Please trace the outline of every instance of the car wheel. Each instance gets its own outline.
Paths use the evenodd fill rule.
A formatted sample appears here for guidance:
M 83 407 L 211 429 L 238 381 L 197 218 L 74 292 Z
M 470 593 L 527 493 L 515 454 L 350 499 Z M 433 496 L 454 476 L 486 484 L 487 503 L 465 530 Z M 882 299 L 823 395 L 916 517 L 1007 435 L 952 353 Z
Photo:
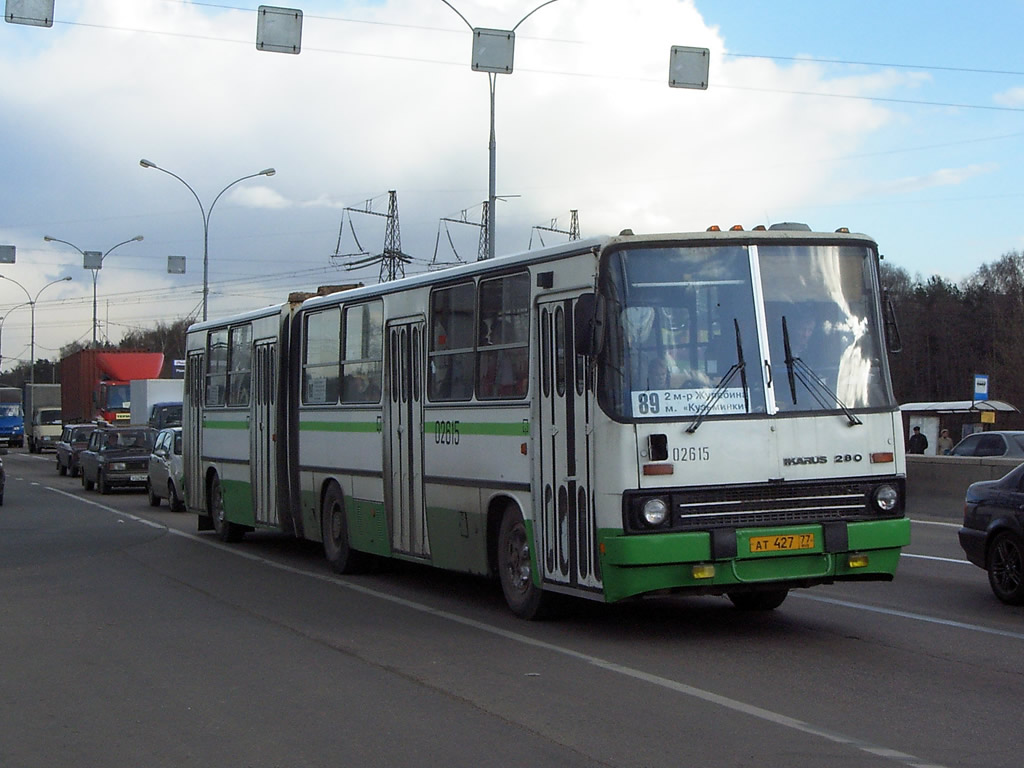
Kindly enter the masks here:
M 337 485 L 332 484 L 325 493 L 321 513 L 321 527 L 323 546 L 326 559 L 336 573 L 349 574 L 365 572 L 370 567 L 371 555 L 351 549 L 348 539 L 347 517 L 345 512 L 343 493 Z
M 996 535 L 989 546 L 986 562 L 991 589 L 998 599 L 1005 603 L 1015 605 L 1024 604 L 1024 541 L 1011 531 L 1002 531 Z
M 788 595 L 788 588 L 771 590 L 751 592 L 738 592 L 728 593 L 728 597 L 737 609 L 745 611 L 766 611 L 773 610 L 781 605 Z
M 237 524 L 226 520 L 226 514 L 221 483 L 219 476 L 214 475 L 210 481 L 209 500 L 209 507 L 208 512 L 213 524 L 214 529 L 220 539 L 225 542 L 232 543 L 242 541 L 246 528 Z
M 83 488 L 87 491 L 93 490 L 94 486 L 94 482 L 87 479 L 86 475 L 84 470 L 82 470 L 82 482 Z
M 60 476 L 66 476 L 68 473 L 67 467 L 58 461 L 57 464 L 57 471 Z
M 147 480 L 147 486 L 148 502 L 151 507 L 160 507 L 160 497 L 156 495 L 152 486 L 151 480 Z
M 173 481 L 169 481 L 168 486 L 168 503 L 171 511 L 178 512 L 184 511 L 185 507 L 175 489 Z
M 530 620 L 538 620 L 550 616 L 554 608 L 555 595 L 544 591 L 534 583 L 531 564 L 531 547 L 523 517 L 517 506 L 509 504 L 503 514 L 498 536 L 497 563 L 499 579 L 508 606 L 518 617 Z

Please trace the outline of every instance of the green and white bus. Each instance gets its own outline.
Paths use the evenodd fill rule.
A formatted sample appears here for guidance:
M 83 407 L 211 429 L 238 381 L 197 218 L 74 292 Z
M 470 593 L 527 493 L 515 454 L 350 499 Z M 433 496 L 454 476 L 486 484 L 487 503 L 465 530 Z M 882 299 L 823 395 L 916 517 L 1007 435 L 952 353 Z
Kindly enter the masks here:
M 264 527 L 321 543 L 334 570 L 350 574 L 388 557 L 498 578 L 511 610 L 527 619 L 547 613 L 558 594 L 608 601 L 667 593 L 726 595 L 741 609 L 775 609 L 791 589 L 841 581 L 892 579 L 910 527 L 904 512 L 905 468 L 900 414 L 891 389 L 886 350 L 890 320 L 881 300 L 877 244 L 863 234 L 813 232 L 801 224 L 764 229 L 594 238 L 372 286 L 296 297 L 282 305 L 192 326 L 188 333 L 184 424 L 187 506 L 226 541 Z

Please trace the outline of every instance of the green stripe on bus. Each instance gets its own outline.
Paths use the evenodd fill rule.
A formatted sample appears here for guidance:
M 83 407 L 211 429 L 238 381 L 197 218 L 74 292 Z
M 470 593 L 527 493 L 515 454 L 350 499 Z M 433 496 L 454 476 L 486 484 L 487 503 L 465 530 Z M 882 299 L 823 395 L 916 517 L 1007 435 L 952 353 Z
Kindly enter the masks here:
M 424 426 L 424 434 L 450 433 L 454 424 L 461 435 L 515 436 L 530 435 L 530 422 L 525 420 L 521 422 L 503 423 L 471 422 L 446 420 L 442 421 L 425 421 Z
M 301 421 L 299 427 L 300 431 L 367 433 L 378 432 L 381 430 L 376 422 L 339 422 L 317 421 Z
M 203 427 L 209 429 L 240 430 L 246 430 L 249 428 L 249 424 L 244 421 L 225 421 L 204 419 L 203 423 Z

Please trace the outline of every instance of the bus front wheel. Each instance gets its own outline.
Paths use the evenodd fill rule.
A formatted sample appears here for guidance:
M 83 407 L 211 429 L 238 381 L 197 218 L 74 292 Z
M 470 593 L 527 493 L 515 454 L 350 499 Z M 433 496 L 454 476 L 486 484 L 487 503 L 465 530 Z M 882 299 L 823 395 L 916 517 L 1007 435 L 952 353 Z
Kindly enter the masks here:
M 504 512 L 498 536 L 497 565 L 500 582 L 508 606 L 517 616 L 529 620 L 543 619 L 551 614 L 555 595 L 544 591 L 533 582 L 530 544 L 522 514 L 515 505 L 509 505 Z
M 338 486 L 332 484 L 324 495 L 321 518 L 322 537 L 325 556 L 334 571 L 341 574 L 353 574 L 368 571 L 371 555 L 354 550 L 349 546 L 347 518 L 345 511 L 343 494 Z
M 244 527 L 227 520 L 221 483 L 218 475 L 214 475 L 210 482 L 208 510 L 216 534 L 223 542 L 234 543 L 239 542 L 243 539 L 245 531 Z

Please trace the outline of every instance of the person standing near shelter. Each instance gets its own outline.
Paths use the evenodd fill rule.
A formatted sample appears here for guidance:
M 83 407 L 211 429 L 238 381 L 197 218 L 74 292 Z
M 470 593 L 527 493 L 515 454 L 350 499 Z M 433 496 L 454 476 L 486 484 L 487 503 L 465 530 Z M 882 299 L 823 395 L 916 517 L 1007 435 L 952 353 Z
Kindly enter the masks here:
M 936 455 L 950 455 L 952 449 L 954 444 L 948 429 L 941 429 L 937 442 Z
M 921 433 L 919 426 L 914 426 L 907 445 L 907 452 L 911 454 L 924 454 L 928 447 L 928 441 L 924 434 Z

